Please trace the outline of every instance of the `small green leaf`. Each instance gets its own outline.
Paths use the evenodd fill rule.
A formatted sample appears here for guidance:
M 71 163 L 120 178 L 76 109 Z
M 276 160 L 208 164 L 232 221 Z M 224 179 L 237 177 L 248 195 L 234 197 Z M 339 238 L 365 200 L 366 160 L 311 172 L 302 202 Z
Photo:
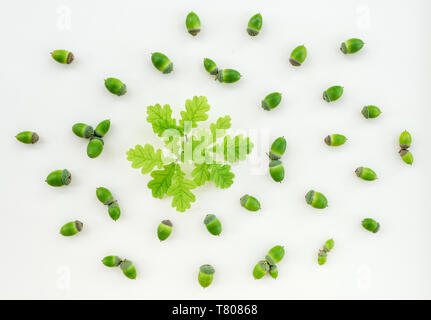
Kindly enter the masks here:
M 185 178 L 185 173 L 181 171 L 180 165 L 176 165 L 176 169 L 175 174 L 173 178 L 173 182 L 174 181 L 167 191 L 167 196 L 173 196 L 172 207 L 175 207 L 177 211 L 183 212 L 191 207 L 191 203 L 196 200 L 195 195 L 189 190 L 196 188 L 196 183 L 192 180 Z
M 162 199 L 165 194 L 167 194 L 168 189 L 172 186 L 172 180 L 175 173 L 176 166 L 175 163 L 170 163 L 172 164 L 165 165 L 162 170 L 154 170 L 151 174 L 152 180 L 148 183 L 148 187 L 152 190 L 153 197 Z
M 224 116 L 226 117 L 221 117 L 218 119 L 216 123 L 214 123 L 210 124 L 210 129 L 213 137 L 213 141 L 215 142 L 217 137 L 216 135 L 216 134 L 218 130 L 219 135 L 224 135 L 225 131 L 231 127 L 231 120 L 230 116 Z M 218 137 L 219 139 L 220 137 L 220 136 Z
M 163 164 L 162 157 L 162 152 L 159 148 L 155 153 L 152 145 L 147 144 L 143 147 L 140 145 L 136 145 L 134 150 L 132 147 L 127 153 L 127 160 L 132 161 L 131 168 L 142 168 L 142 174 L 146 174 L 152 171 L 156 167 L 161 168 Z
M 182 119 L 179 121 L 181 128 L 184 128 L 184 122 L 188 121 L 192 123 L 192 127 L 194 128 L 198 127 L 196 122 L 201 121 L 206 121 L 208 118 L 207 112 L 210 110 L 210 107 L 205 96 L 198 97 L 194 96 L 192 100 L 188 99 L 185 105 L 186 111 L 182 111 L 181 114 Z
M 217 146 L 216 151 L 218 152 L 222 152 L 226 161 L 233 163 L 237 161 L 246 159 L 246 155 L 251 153 L 254 144 L 250 141 L 249 137 L 245 137 L 241 134 L 234 137 L 228 136 L 230 135 L 225 136 L 223 141 Z
M 176 124 L 176 120 L 172 118 L 172 111 L 170 105 L 163 105 L 163 109 L 159 103 L 154 106 L 148 106 L 147 111 L 148 116 L 147 117 L 147 121 L 152 124 L 153 131 L 161 137 L 165 131 L 165 130 L 169 129 L 173 129 L 178 130 L 178 128 Z
M 230 171 L 231 167 L 230 165 L 213 164 L 215 165 L 211 165 L 211 167 L 210 180 L 214 182 L 216 186 L 222 188 L 222 189 L 229 188 L 233 183 L 233 178 L 236 176 Z
M 203 163 L 201 164 L 195 164 L 195 167 L 192 172 L 191 175 L 194 179 L 193 179 L 195 183 L 199 186 L 203 186 L 206 182 L 210 180 L 210 170 L 209 172 L 210 165 L 206 164 L 207 163 Z

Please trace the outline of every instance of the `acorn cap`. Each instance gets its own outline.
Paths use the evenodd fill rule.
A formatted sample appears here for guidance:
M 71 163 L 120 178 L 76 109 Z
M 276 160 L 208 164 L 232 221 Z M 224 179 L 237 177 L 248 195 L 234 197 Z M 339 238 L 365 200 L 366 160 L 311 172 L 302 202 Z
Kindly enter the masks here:
M 83 223 L 77 220 L 75 222 L 75 226 L 79 233 L 83 228 Z
M 213 274 L 215 273 L 215 269 L 210 265 L 209 264 L 205 264 L 200 267 L 200 271 L 203 273 L 208 274 Z
M 173 225 L 171 221 L 169 220 L 163 220 L 161 223 L 170 227 L 174 226 Z
M 215 220 L 216 219 L 217 219 L 215 215 L 213 214 L 210 214 L 206 215 L 206 216 L 204 220 L 204 224 L 206 225 L 211 222 Z

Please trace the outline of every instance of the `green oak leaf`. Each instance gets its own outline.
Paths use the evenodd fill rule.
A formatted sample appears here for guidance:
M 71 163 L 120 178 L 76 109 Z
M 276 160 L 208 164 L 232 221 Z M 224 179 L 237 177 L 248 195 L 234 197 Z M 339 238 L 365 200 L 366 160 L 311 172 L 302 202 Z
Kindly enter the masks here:
M 194 181 L 198 186 L 202 186 L 203 185 L 208 181 L 210 180 L 210 172 L 209 170 L 211 165 L 210 165 L 206 163 L 201 163 L 203 164 L 195 164 L 195 167 L 191 173 L 191 177 L 192 176 Z
M 164 166 L 162 170 L 154 170 L 151 174 L 152 180 L 148 183 L 148 187 L 152 190 L 153 197 L 162 199 L 172 185 L 173 176 L 174 176 L 176 168 L 176 163 L 171 163 Z
M 210 124 L 210 128 L 213 138 L 214 143 L 217 139 L 216 133 L 218 132 L 220 136 L 218 138 L 225 134 L 225 130 L 229 129 L 231 126 L 231 120 L 230 116 L 224 116 L 226 117 L 221 117 L 215 122 L 217 123 L 212 123 Z
M 176 123 L 176 119 L 172 118 L 172 111 L 170 106 L 166 104 L 162 108 L 160 104 L 156 104 L 155 106 L 148 106 L 147 111 L 147 121 L 152 124 L 153 131 L 161 137 L 165 131 L 165 130 L 169 129 L 173 129 L 178 130 Z
M 176 169 L 172 184 L 169 188 L 166 193 L 169 196 L 173 196 L 172 203 L 172 207 L 175 207 L 177 211 L 184 212 L 191 207 L 191 203 L 196 200 L 195 195 L 189 190 L 196 188 L 196 183 L 192 180 L 185 178 L 185 173 L 181 169 L 180 165 L 176 165 Z
M 222 188 L 222 189 L 229 188 L 233 183 L 233 178 L 236 176 L 230 171 L 231 167 L 230 165 L 213 164 L 215 165 L 211 165 L 210 180 L 214 182 L 216 186 Z
M 217 147 L 212 149 L 218 152 L 222 152 L 225 160 L 229 162 L 233 163 L 240 160 L 245 160 L 247 154 L 250 154 L 254 145 L 250 140 L 249 137 L 245 137 L 241 134 L 234 137 L 228 136 L 230 135 L 225 136 L 223 140 Z
M 160 168 L 163 166 L 162 155 L 162 151 L 159 149 L 155 152 L 152 145 L 147 144 L 143 147 L 140 145 L 136 145 L 134 149 L 132 147 L 127 153 L 127 160 L 132 161 L 131 168 L 142 168 L 141 170 L 142 174 L 146 174 L 152 171 L 156 167 Z
M 184 123 L 187 121 L 191 122 L 193 128 L 197 128 L 197 121 L 206 121 L 208 118 L 207 112 L 211 109 L 207 102 L 207 98 L 203 96 L 198 97 L 194 96 L 192 100 L 188 99 L 185 105 L 186 111 L 181 111 L 181 115 L 182 119 L 179 121 L 181 128 L 184 128 Z

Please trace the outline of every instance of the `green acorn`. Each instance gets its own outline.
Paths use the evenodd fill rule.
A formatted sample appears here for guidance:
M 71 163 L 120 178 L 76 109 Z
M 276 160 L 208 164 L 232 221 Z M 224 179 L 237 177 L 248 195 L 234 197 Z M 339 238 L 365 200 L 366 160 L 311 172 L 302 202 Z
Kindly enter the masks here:
M 121 258 L 117 256 L 107 256 L 103 258 L 102 262 L 105 266 L 110 267 L 116 267 L 120 265 L 121 263 Z
M 281 161 L 279 160 L 271 160 L 269 164 L 269 171 L 271 176 L 275 182 L 279 182 L 283 181 L 285 174 L 284 168 Z
M 280 159 L 283 155 L 286 149 L 287 143 L 286 144 L 286 139 L 283 137 L 279 137 L 272 143 L 271 148 L 269 154 L 269 158 L 272 160 L 276 160 Z
M 114 200 L 111 193 L 108 189 L 103 187 L 100 187 L 96 189 L 96 195 L 100 202 L 101 202 L 105 205 L 109 205 L 114 202 Z
M 328 253 L 333 249 L 334 245 L 335 244 L 333 239 L 330 239 L 326 241 L 322 249 L 320 251 L 319 249 L 318 258 L 318 264 L 321 265 L 325 264 L 327 259 L 327 253 Z
M 210 73 L 212 75 L 217 75 L 218 71 L 218 68 L 215 62 L 212 60 L 208 58 L 204 58 L 203 64 L 206 71 Z
M 173 69 L 173 64 L 166 55 L 163 54 L 159 52 L 156 52 L 152 54 L 151 59 L 154 66 L 157 69 L 163 73 L 166 74 L 170 73 Z
M 367 218 L 362 221 L 362 226 L 367 230 L 371 232 L 376 233 L 378 232 L 380 228 L 380 224 L 373 219 L 371 218 Z
M 371 118 L 375 118 L 379 116 L 381 114 L 381 110 L 376 106 L 370 105 L 368 106 L 364 106 L 361 112 L 363 116 L 367 119 Z
M 163 220 L 159 225 L 157 230 L 157 234 L 160 241 L 163 241 L 167 239 L 170 235 L 171 234 L 173 225 L 171 221 L 169 220 Z
M 212 283 L 215 271 L 215 269 L 210 265 L 206 264 L 201 266 L 199 271 L 198 278 L 199 284 L 204 288 L 208 287 L 211 283 Z
M 258 35 L 262 27 L 262 17 L 260 13 L 258 13 L 251 17 L 248 23 L 247 31 L 250 36 L 254 36 Z
M 110 77 L 112 78 L 107 78 L 105 81 L 105 86 L 109 92 L 118 96 L 121 96 L 127 93 L 127 86 L 120 80 L 116 78 L 114 78 Z
M 339 86 L 332 86 L 323 92 L 323 99 L 329 103 L 330 102 L 338 100 L 342 95 L 343 93 L 343 87 Z
M 220 82 L 225 83 L 233 83 L 241 79 L 241 75 L 238 71 L 231 69 L 224 69 L 218 71 L 217 78 Z
M 54 50 L 51 54 L 52 58 L 56 61 L 63 64 L 70 64 L 74 60 L 74 56 L 73 53 L 66 50 Z
M 108 213 L 111 218 L 115 221 L 118 220 L 121 214 L 121 210 L 117 202 L 118 201 L 115 201 L 109 205 L 108 208 Z
M 191 35 L 196 36 L 200 31 L 201 25 L 199 17 L 193 12 L 191 12 L 187 15 L 186 20 L 186 27 L 188 31 Z
M 253 277 L 256 279 L 260 279 L 270 270 L 270 266 L 268 262 L 264 260 L 260 260 L 256 265 L 253 270 Z
M 410 146 L 412 142 L 412 138 L 409 132 L 407 131 L 403 131 L 400 136 L 399 139 L 399 144 L 402 150 L 403 149 L 408 149 Z
M 322 193 L 314 191 L 315 190 L 310 190 L 305 196 L 306 202 L 313 207 L 319 209 L 323 209 L 327 207 L 328 206 L 328 202 L 327 199 Z
M 134 266 L 132 261 L 125 259 L 121 261 L 120 266 L 121 270 L 122 270 L 124 275 L 130 279 L 135 279 L 137 274 L 135 266 Z
M 400 155 L 403 161 L 407 164 L 412 165 L 413 161 L 413 156 L 411 152 L 405 149 L 401 149 L 399 152 Z
M 83 226 L 83 223 L 77 220 L 75 221 L 74 221 L 67 223 L 61 227 L 60 232 L 63 236 L 72 236 L 78 233 L 82 230 Z
M 221 234 L 222 228 L 221 222 L 219 220 L 214 214 L 207 214 L 204 220 L 204 224 L 205 224 L 207 229 L 212 235 L 216 235 L 217 236 Z
M 92 158 L 96 158 L 97 157 L 102 153 L 104 144 L 103 139 L 98 137 L 92 137 L 90 140 L 90 141 L 87 146 L 87 153 L 88 157 Z
M 293 50 L 290 56 L 290 63 L 294 66 L 301 66 L 304 61 L 305 61 L 307 54 L 307 50 L 305 46 L 304 45 L 300 45 Z
M 58 187 L 71 184 L 70 183 L 72 178 L 70 173 L 68 170 L 64 169 L 65 170 L 56 170 L 52 172 L 47 176 L 46 181 L 49 185 L 56 187 Z
M 268 94 L 262 101 L 261 105 L 264 110 L 269 111 L 275 108 L 280 104 L 282 97 L 281 93 L 275 92 L 274 93 Z
M 342 43 L 340 49 L 344 54 L 352 54 L 357 52 L 364 46 L 364 42 L 362 40 L 354 38 L 351 38 Z
M 37 133 L 30 131 L 24 131 L 22 132 L 21 132 L 16 135 L 16 139 L 21 142 L 27 144 L 35 144 L 39 139 L 39 137 Z
M 272 278 L 276 279 L 278 276 L 278 269 L 277 265 L 271 265 L 269 269 L 269 274 Z
M 250 211 L 256 211 L 260 209 L 261 207 L 261 206 L 258 200 L 252 196 L 246 194 L 246 195 L 240 198 L 240 202 L 241 206 L 245 208 Z
M 277 245 L 270 249 L 270 250 L 266 256 L 266 260 L 269 264 L 270 265 L 275 265 L 280 262 L 283 258 L 285 254 L 285 251 L 283 246 Z
M 360 178 L 367 181 L 372 181 L 377 179 L 377 175 L 372 169 L 364 167 L 358 167 L 355 171 L 356 175 Z
M 109 131 L 110 127 L 110 120 L 105 120 L 101 122 L 95 127 L 94 134 L 99 137 L 103 137 Z
M 327 259 L 327 252 L 324 251 L 319 249 L 318 256 L 318 264 L 321 265 L 325 264 Z
M 77 123 L 73 125 L 72 130 L 75 135 L 82 138 L 87 138 L 87 139 L 93 136 L 94 132 L 93 128 L 90 126 L 86 124 L 82 123 Z
M 333 135 L 328 135 L 324 140 L 327 145 L 330 146 L 338 146 L 342 145 L 346 142 L 347 138 L 343 135 L 339 134 L 331 134 Z

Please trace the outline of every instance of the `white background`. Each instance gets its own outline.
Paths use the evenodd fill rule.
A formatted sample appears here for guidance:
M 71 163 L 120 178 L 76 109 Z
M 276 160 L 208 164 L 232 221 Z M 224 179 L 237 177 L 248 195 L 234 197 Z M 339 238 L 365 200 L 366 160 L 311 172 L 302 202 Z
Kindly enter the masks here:
M 430 137 L 427 123 L 431 116 L 429 97 L 431 83 L 429 1 L 223 1 L 27 1 L 9 1 L 0 12 L 2 39 L 0 82 L 1 94 L 0 158 L 1 246 L 0 298 L 236 299 L 369 298 L 431 298 L 431 271 L 429 191 Z M 178 117 L 185 100 L 196 95 L 206 95 L 211 106 L 209 121 L 229 113 L 234 129 L 257 133 L 252 161 L 234 166 L 235 182 L 229 190 L 221 190 L 210 184 L 196 190 L 197 201 L 187 213 L 179 213 L 170 207 L 170 199 L 154 199 L 146 185 L 150 178 L 131 168 L 125 152 L 137 144 L 160 144 L 146 120 L 146 106 L 157 103 L 170 104 Z M 94 124 L 109 117 L 113 124 L 105 140 L 105 150 L 98 159 L 87 158 L 85 141 L 74 136 L 70 129 L 75 122 Z M 271 140 L 284 134 L 289 144 L 283 159 L 288 179 L 276 185 L 267 174 L 265 153 Z M 252 267 L 275 244 L 285 244 L 288 253 L 279 266 L 279 279 L 253 280 Z M 203 57 L 213 58 L 220 66 L 239 70 L 244 77 L 236 84 L 215 83 L 202 67 Z M 138 279 L 131 282 L 119 271 L 104 267 L 99 260 L 112 253 L 133 260 L 138 271 Z M 97 186 L 109 187 L 121 205 L 122 217 L 114 223 L 94 194 Z M 398 156 L 398 136 L 405 128 L 412 133 L 415 162 L 410 168 Z M 69 187 L 53 188 L 43 182 L 50 171 L 67 167 L 74 177 Z M 161 50 L 174 62 L 174 72 L 165 76 L 152 67 L 150 53 Z M 329 198 L 329 207 L 322 212 L 305 205 L 304 194 L 311 188 L 322 192 Z M 211 263 L 216 269 L 214 283 L 204 290 L 196 282 L 200 264 Z M 356 36 L 367 42 L 363 50 L 347 57 L 338 50 L 341 41 Z M 125 81 L 129 92 L 121 98 L 105 90 L 103 80 L 111 75 Z M 184 19 L 191 9 L 200 15 L 203 31 L 195 38 L 185 31 Z M 206 213 L 215 213 L 223 223 L 222 237 L 212 237 L 202 224 Z M 292 48 L 305 43 L 309 57 L 301 68 L 294 68 L 287 62 Z M 70 239 L 59 235 L 61 225 L 76 218 L 84 222 L 84 232 Z M 275 90 L 283 93 L 282 105 L 269 113 L 260 108 L 261 98 Z M 264 209 L 251 214 L 239 206 L 239 199 L 245 192 L 258 197 Z M 345 86 L 345 93 L 339 101 L 328 104 L 321 99 L 322 91 L 335 83 Z M 260 11 L 264 20 L 261 34 L 253 39 L 245 31 L 249 17 Z M 77 59 L 70 65 L 61 65 L 52 60 L 49 53 L 56 48 L 70 49 Z M 161 244 L 155 235 L 158 223 L 168 217 L 174 224 L 173 235 Z M 332 236 L 336 242 L 325 266 L 317 266 L 317 250 Z M 36 145 L 19 144 L 13 136 L 22 130 L 35 130 L 41 137 Z M 322 142 L 329 133 L 344 133 L 350 140 L 342 147 L 330 148 Z M 358 179 L 353 172 L 357 166 L 372 167 L 380 178 L 370 183 Z M 360 113 L 363 104 L 378 104 L 384 113 L 376 120 L 365 120 Z M 363 230 L 359 222 L 368 215 L 381 222 L 381 231 L 375 235 Z

